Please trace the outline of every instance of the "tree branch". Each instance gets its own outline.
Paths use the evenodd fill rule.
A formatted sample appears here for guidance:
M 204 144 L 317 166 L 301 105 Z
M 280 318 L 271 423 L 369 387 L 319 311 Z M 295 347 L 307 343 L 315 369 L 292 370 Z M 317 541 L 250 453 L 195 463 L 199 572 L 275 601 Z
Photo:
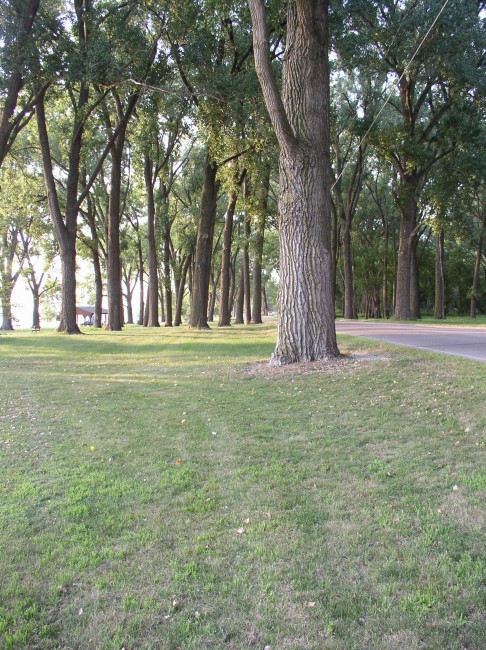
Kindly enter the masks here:
M 276 81 L 271 65 L 268 41 L 268 30 L 266 25 L 264 4 L 262 0 L 248 0 L 253 26 L 253 43 L 255 64 L 258 78 L 261 86 L 268 113 L 276 134 L 280 147 L 286 149 L 292 149 L 296 146 L 297 142 L 292 130 Z

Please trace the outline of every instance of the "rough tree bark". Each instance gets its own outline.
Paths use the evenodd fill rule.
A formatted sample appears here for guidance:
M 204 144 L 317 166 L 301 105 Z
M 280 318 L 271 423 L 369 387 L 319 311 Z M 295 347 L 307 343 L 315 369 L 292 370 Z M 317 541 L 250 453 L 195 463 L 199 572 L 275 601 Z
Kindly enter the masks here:
M 328 0 L 296 0 L 288 5 L 286 49 L 283 66 L 283 81 L 282 96 L 278 91 L 270 60 L 263 0 L 248 0 L 253 22 L 253 38 L 256 68 L 269 115 L 278 140 L 280 152 L 280 196 L 279 200 L 281 261 L 280 266 L 279 319 L 276 349 L 271 360 L 274 365 L 328 359 L 339 355 L 335 331 L 332 278 L 330 174 L 329 125 Z
M 400 320 L 412 320 L 411 299 L 412 275 L 412 260 L 416 222 L 416 214 L 417 196 L 419 189 L 419 179 L 414 176 L 404 180 L 406 187 L 404 200 L 400 203 L 401 214 L 399 238 L 399 247 L 397 269 L 396 294 L 396 300 L 394 312 L 394 318 Z
M 216 180 L 217 165 L 208 158 L 206 164 L 200 211 L 200 219 L 197 236 L 193 280 L 191 307 L 189 326 L 198 329 L 209 329 L 207 317 L 209 286 L 214 228 L 218 184 Z

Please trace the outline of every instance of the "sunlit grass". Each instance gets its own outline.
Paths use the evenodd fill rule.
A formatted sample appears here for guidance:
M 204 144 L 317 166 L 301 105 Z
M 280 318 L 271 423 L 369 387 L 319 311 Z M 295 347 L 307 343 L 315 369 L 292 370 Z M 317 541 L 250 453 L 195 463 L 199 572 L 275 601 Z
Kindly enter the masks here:
M 486 376 L 484 365 L 340 337 L 340 347 L 348 356 L 328 369 L 271 369 L 258 362 L 269 358 L 274 344 L 274 325 L 194 332 L 183 328 L 152 330 L 129 328 L 120 333 L 90 331 L 82 338 L 24 332 L 0 337 L 0 459 L 1 481 L 0 508 L 0 648 L 140 649 L 270 648 L 274 649 L 481 648 L 484 629 L 484 466 Z

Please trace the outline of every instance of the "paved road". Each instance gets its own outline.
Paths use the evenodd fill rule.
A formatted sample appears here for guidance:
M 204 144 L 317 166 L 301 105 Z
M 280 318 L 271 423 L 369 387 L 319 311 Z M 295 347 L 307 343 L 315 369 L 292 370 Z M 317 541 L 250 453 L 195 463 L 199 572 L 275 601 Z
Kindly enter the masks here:
M 374 323 L 370 321 L 363 322 L 359 321 L 336 321 L 336 332 L 383 341 L 392 344 L 409 347 L 486 362 L 486 328 L 463 328 L 459 327 L 411 325 L 392 323 Z

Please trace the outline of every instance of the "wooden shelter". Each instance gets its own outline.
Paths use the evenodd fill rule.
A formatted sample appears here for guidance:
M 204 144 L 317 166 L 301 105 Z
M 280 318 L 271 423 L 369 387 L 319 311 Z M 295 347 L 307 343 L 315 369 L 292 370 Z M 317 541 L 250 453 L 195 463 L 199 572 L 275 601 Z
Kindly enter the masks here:
M 84 317 L 84 322 L 80 324 L 87 326 L 92 326 L 94 322 L 95 306 L 76 306 L 76 315 L 77 321 L 79 316 Z M 103 308 L 102 309 L 102 321 L 105 325 L 107 321 L 108 310 Z

